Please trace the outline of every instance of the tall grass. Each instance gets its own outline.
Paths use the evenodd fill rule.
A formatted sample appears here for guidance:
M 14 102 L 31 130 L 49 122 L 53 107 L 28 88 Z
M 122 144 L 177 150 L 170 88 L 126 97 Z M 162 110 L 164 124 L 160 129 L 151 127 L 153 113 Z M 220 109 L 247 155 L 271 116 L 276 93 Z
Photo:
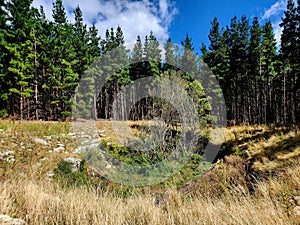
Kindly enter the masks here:
M 298 203 L 294 199 L 300 195 L 300 158 L 298 154 L 299 132 L 286 130 L 285 128 L 272 128 L 264 126 L 244 126 L 228 128 L 223 138 L 227 143 L 241 151 L 247 150 L 248 154 L 245 158 L 235 155 L 227 156 L 215 165 L 213 169 L 184 186 L 177 188 L 172 188 L 160 186 L 150 187 L 135 191 L 128 195 L 120 194 L 108 180 L 98 185 L 76 185 L 63 186 L 54 179 L 49 179 L 46 175 L 47 170 L 54 170 L 62 159 L 71 155 L 75 146 L 69 138 L 48 140 L 47 146 L 32 142 L 32 137 L 41 137 L 60 134 L 70 132 L 70 123 L 65 123 L 19 122 L 0 121 L 0 139 L 0 152 L 11 150 L 15 151 L 16 161 L 12 163 L 0 161 L 0 214 L 7 214 L 13 217 L 19 217 L 25 220 L 27 224 L 84 224 L 128 224 L 132 225 L 137 224 L 230 224 L 280 224 L 285 225 L 300 224 L 300 216 L 296 214 L 294 210 Z M 65 144 L 65 152 L 49 153 L 59 142 Z M 270 165 L 261 161 L 264 157 L 279 164 L 268 170 L 261 170 Z M 98 129 L 109 129 L 106 121 L 99 125 Z M 103 188 L 104 184 L 112 188 Z M 109 130 L 105 133 L 109 136 Z
M 238 191 L 223 198 L 216 198 L 216 199 L 205 197 L 186 198 L 183 194 L 175 190 L 168 190 L 164 198 L 157 207 L 151 195 L 135 196 L 124 198 L 117 197 L 110 193 L 97 192 L 97 190 L 88 190 L 85 188 L 78 188 L 63 190 L 52 182 L 46 181 L 39 182 L 25 179 L 16 179 L 0 183 L 0 212 L 5 213 L 25 219 L 28 224 L 137 224 L 207 224 L 280 224 L 285 225 L 292 224 L 296 224 L 297 218 L 289 214 L 287 210 L 280 200 L 275 200 L 269 188 L 282 189 L 283 185 L 272 181 L 271 184 L 263 183 L 260 184 L 257 191 L 257 196 L 243 195 Z

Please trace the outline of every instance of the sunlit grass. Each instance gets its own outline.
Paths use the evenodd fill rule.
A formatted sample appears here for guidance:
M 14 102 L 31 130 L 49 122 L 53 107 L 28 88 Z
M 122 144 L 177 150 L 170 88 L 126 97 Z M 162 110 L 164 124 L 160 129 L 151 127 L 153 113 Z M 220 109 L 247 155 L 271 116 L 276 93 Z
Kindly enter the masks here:
M 150 187 L 136 188 L 123 187 L 103 179 L 92 177 L 93 185 L 73 186 L 63 186 L 54 179 L 49 178 L 46 173 L 50 170 L 55 170 L 61 160 L 67 157 L 80 157 L 74 155 L 73 151 L 77 146 L 77 142 L 67 135 L 72 131 L 72 122 L 39 122 L 11 121 L 1 120 L 0 125 L 0 152 L 13 151 L 15 156 L 15 161 L 10 163 L 0 159 L 0 214 L 6 214 L 23 219 L 29 224 L 200 224 L 300 224 L 300 218 L 296 215 L 294 210 L 298 203 L 294 200 L 300 195 L 300 143 L 299 128 L 263 126 L 235 126 L 220 130 L 211 130 L 210 137 L 217 144 L 226 144 L 234 149 L 233 154 L 222 159 L 208 172 L 185 185 L 180 187 L 175 186 L 185 175 L 194 172 L 186 170 L 179 176 L 169 180 L 164 184 Z M 115 122 L 114 126 L 111 121 L 97 121 L 94 126 L 104 134 L 100 139 L 111 142 L 119 142 L 118 126 L 129 126 L 134 136 L 139 136 L 141 131 L 137 127 L 157 125 L 153 122 L 145 121 Z M 59 143 L 64 145 L 64 151 L 53 152 Z M 35 142 L 33 138 L 39 138 L 47 141 L 47 145 Z M 155 199 L 160 203 L 155 205 Z

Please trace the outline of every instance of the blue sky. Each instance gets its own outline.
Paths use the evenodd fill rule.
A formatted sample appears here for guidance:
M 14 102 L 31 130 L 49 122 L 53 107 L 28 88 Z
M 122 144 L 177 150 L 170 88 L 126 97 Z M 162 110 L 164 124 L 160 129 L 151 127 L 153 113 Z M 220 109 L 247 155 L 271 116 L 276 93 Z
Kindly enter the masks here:
M 279 23 L 286 7 L 286 1 L 266 0 L 218 0 L 212 1 L 190 0 L 187 1 L 179 0 L 175 2 L 178 9 L 178 14 L 174 16 L 174 19 L 169 29 L 170 35 L 174 42 L 180 43 L 180 40 L 185 37 L 187 32 L 191 37 L 196 50 L 199 51 L 202 42 L 208 45 L 209 44 L 208 35 L 212 19 L 216 16 L 220 23 L 221 27 L 225 27 L 226 25 L 230 25 L 231 18 L 235 15 L 239 18 L 243 15 L 245 15 L 250 19 L 257 15 L 263 23 L 270 19 L 273 23 L 274 31 L 279 39 L 280 33 Z
M 137 35 L 143 37 L 152 31 L 161 43 L 165 42 L 170 35 L 174 43 L 179 44 L 184 39 L 187 32 L 192 39 L 196 51 L 198 52 L 202 42 L 209 45 L 208 35 L 212 20 L 216 15 L 222 27 L 230 24 L 230 19 L 235 15 L 239 18 L 244 14 L 250 19 L 257 15 L 263 23 L 270 19 L 273 25 L 277 40 L 279 40 L 281 31 L 279 25 L 281 18 L 286 7 L 286 0 L 184 0 L 62 0 L 66 9 L 69 21 L 73 22 L 74 18 L 73 10 L 78 4 L 81 7 L 85 21 L 88 25 L 95 24 L 99 30 L 99 34 L 103 37 L 106 29 L 112 27 L 121 26 L 127 42 L 135 42 Z M 43 5 L 48 19 L 52 20 L 52 6 L 53 0 L 34 0 L 32 4 L 36 7 Z

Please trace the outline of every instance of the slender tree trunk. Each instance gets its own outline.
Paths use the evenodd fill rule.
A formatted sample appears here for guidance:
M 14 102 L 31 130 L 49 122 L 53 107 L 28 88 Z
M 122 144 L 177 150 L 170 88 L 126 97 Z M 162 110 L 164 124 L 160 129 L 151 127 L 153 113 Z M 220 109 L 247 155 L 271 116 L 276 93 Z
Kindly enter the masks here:
M 21 95 L 20 98 L 20 120 L 23 120 L 23 99 L 24 101 L 22 94 Z M 23 90 L 23 86 L 21 86 L 21 93 L 24 91 Z
M 286 103 L 287 105 L 286 98 L 286 73 L 284 73 L 284 77 L 283 88 L 283 109 L 284 107 L 283 114 L 283 120 L 284 124 L 286 124 L 287 118 Z
M 34 63 L 35 79 L 34 81 L 35 85 L 35 116 L 36 120 L 39 120 L 38 102 L 38 85 L 37 68 L 37 50 L 36 39 L 34 35 L 34 56 L 35 54 Z

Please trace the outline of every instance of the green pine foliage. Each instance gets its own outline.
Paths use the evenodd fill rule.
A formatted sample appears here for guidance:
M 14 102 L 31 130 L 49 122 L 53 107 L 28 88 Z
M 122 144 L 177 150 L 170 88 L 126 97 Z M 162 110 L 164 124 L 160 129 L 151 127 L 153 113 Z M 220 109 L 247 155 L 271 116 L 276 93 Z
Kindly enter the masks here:
M 261 23 L 257 16 L 250 20 L 245 16 L 232 18 L 229 25 L 221 28 L 217 18 L 213 18 L 209 35 L 210 44 L 201 46 L 202 57 L 196 55 L 191 36 L 187 34 L 181 44 L 181 51 L 169 38 L 163 46 L 163 51 L 153 32 L 145 37 L 138 36 L 131 53 L 126 47 L 124 34 L 121 27 L 107 29 L 104 37 L 100 38 L 96 26 L 87 27 L 79 5 L 74 10 L 74 23 L 69 22 L 62 0 L 53 1 L 53 22 L 47 20 L 43 8 L 37 9 L 32 7 L 32 0 L 14 0 L 8 1 L 0 0 L 0 117 L 12 116 L 19 119 L 65 120 L 72 117 L 89 119 L 112 118 L 112 103 L 119 98 L 121 119 L 146 119 L 160 115 L 163 108 L 170 108 L 164 101 L 154 98 L 142 99 L 132 107 L 124 99 L 130 102 L 136 98 L 132 94 L 117 97 L 126 86 L 141 78 L 156 77 L 148 88 L 152 88 L 161 83 L 163 78 L 174 79 L 180 77 L 185 88 L 197 104 L 199 114 L 209 114 L 212 107 L 222 113 L 222 98 L 224 97 L 227 116 L 227 121 L 235 123 L 250 123 L 254 124 L 265 123 L 298 123 L 300 119 L 300 84 L 299 80 L 300 66 L 300 6 L 299 1 L 288 0 L 285 14 L 280 25 L 283 29 L 280 48 L 277 47 L 271 22 Z M 176 111 L 170 111 L 176 117 Z M 217 80 L 219 84 L 215 83 L 213 79 Z
M 264 24 L 260 24 L 258 17 L 254 17 L 251 26 L 249 20 L 243 15 L 239 21 L 237 17 L 233 17 L 229 26 L 221 29 L 216 17 L 212 22 L 212 27 L 209 35 L 210 45 L 208 48 L 203 44 L 201 49 L 202 53 L 202 59 L 206 62 L 213 72 L 218 80 L 223 93 L 226 105 L 227 116 L 227 120 L 232 123 L 268 124 L 273 123 L 279 124 L 298 123 L 299 121 L 299 57 L 299 35 L 299 5 L 290 0 L 287 5 L 287 9 L 281 24 L 283 31 L 281 39 L 281 45 L 278 51 L 272 25 L 269 20 Z

